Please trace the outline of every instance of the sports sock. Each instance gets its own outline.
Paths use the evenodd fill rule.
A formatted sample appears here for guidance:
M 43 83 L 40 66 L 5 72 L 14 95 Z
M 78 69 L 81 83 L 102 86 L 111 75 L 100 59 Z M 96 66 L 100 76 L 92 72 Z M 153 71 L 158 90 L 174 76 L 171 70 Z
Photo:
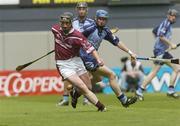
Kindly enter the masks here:
M 127 99 L 127 95 L 126 97 L 123 93 L 121 95 L 117 97 L 121 103 L 126 103 Z
M 138 91 L 138 92 L 142 93 L 146 90 L 141 86 L 139 86 Z
M 83 100 L 84 102 L 88 102 L 89 101 L 87 97 L 85 96 L 84 95 Z
M 75 88 L 75 91 L 74 96 L 78 99 L 81 95 Z
M 169 86 L 168 93 L 170 94 L 175 92 L 174 86 Z
M 145 90 L 144 86 L 143 88 L 141 84 L 140 88 L 142 91 L 146 91 Z
M 95 106 L 98 108 L 98 111 L 103 111 L 105 107 L 100 101 L 98 101 Z
M 68 101 L 69 101 L 69 95 L 63 95 L 63 100 Z
M 171 85 L 170 87 L 169 85 L 169 88 L 173 88 L 175 87 Z

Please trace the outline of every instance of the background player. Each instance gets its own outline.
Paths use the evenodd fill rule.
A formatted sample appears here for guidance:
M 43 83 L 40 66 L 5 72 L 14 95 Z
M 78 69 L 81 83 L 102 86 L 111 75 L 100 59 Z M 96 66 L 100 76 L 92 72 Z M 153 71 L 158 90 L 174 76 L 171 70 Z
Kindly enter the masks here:
M 144 72 L 143 67 L 140 61 L 139 61 L 132 59 L 133 60 L 129 59 L 127 58 L 129 57 L 126 57 L 124 58 L 123 57 L 121 61 L 124 63 L 124 67 L 123 65 L 121 72 L 122 71 L 120 76 L 121 76 L 122 81 L 121 84 L 121 89 L 125 91 L 128 91 L 135 92 L 142 83 L 142 82 L 144 78 Z M 125 58 L 128 60 L 124 61 Z
M 170 37 L 171 39 L 172 33 L 172 23 L 173 25 L 176 21 L 176 17 L 178 12 L 174 9 L 169 9 L 167 14 L 167 18 L 161 22 L 158 26 L 153 29 L 153 32 L 155 36 L 155 43 L 153 52 L 155 57 L 166 59 L 170 59 L 174 57 L 168 52 L 165 51 L 169 48 L 176 49 L 177 46 L 171 42 Z M 155 76 L 161 67 L 164 63 L 162 62 L 154 62 L 154 66 L 152 70 L 148 75 L 141 86 L 136 92 L 136 93 L 138 96 L 143 98 L 143 92 L 146 88 L 149 83 Z M 176 78 L 178 73 L 178 69 L 176 65 L 175 64 L 167 63 L 165 64 L 167 65 L 173 69 L 173 71 L 171 77 L 169 88 L 167 93 L 167 97 L 168 96 L 175 98 L 178 98 L 179 96 L 175 91 L 174 87 Z

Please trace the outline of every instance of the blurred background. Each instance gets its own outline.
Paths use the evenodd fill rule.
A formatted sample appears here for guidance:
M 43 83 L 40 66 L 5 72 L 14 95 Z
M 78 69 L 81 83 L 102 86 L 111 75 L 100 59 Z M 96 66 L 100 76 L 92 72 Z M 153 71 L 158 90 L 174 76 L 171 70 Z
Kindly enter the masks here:
M 51 31 L 51 26 L 56 23 L 58 23 L 58 16 L 65 11 L 69 11 L 74 13 L 76 15 L 75 7 L 77 2 L 83 1 L 88 2 L 89 6 L 89 11 L 88 15 L 90 18 L 94 18 L 97 9 L 103 9 L 107 10 L 110 14 L 110 18 L 108 24 L 111 28 L 115 27 L 119 27 L 120 31 L 116 34 L 128 47 L 141 56 L 145 56 L 149 57 L 153 55 L 152 51 L 154 43 L 154 39 L 152 33 L 152 28 L 158 24 L 166 17 L 166 13 L 169 8 L 174 8 L 180 11 L 180 0 L 0 0 L 0 70 L 15 70 L 16 66 L 26 63 L 39 57 L 45 54 L 53 49 L 54 47 L 53 37 Z M 99 52 L 101 56 L 109 67 L 120 67 L 120 58 L 128 54 L 119 50 L 107 42 L 103 42 Z M 34 69 L 55 69 L 54 54 L 48 56 L 42 60 L 35 63 L 25 69 L 31 70 Z M 180 40 L 180 22 L 178 16 L 177 22 L 174 26 L 173 32 L 173 36 L 172 41 L 177 44 Z M 175 57 L 179 57 L 180 51 L 178 48 L 176 51 L 172 51 Z M 148 66 L 152 66 L 152 62 L 148 62 L 144 61 L 142 65 Z
M 93 105 L 87 106 L 82 105 L 82 99 L 79 99 L 78 105 L 76 109 L 72 108 L 69 101 L 69 106 L 54 107 L 61 100 L 64 90 L 64 85 L 61 78 L 57 72 L 53 53 L 36 62 L 19 72 L 15 71 L 16 67 L 34 60 L 46 54 L 54 49 L 54 42 L 51 30 L 51 25 L 58 23 L 58 18 L 64 11 L 70 11 L 76 15 L 75 7 L 77 2 L 88 2 L 89 8 L 88 18 L 94 18 L 96 10 L 101 9 L 108 10 L 110 17 L 108 21 L 108 27 L 113 28 L 118 27 L 120 30 L 116 34 L 129 48 L 140 56 L 151 57 L 154 43 L 154 38 L 152 34 L 152 29 L 160 23 L 166 17 L 167 11 L 171 8 L 178 10 L 180 15 L 180 0 L 0 0 L 0 126 L 54 126 L 58 125 L 63 126 L 120 126 L 148 126 L 180 126 L 180 120 L 178 116 L 180 113 L 180 99 L 167 98 L 166 95 L 170 81 L 172 69 L 164 65 L 153 79 L 147 87 L 145 95 L 145 100 L 134 105 L 127 109 L 123 108 L 113 95 L 105 95 L 108 94 L 114 94 L 106 77 L 104 80 L 93 88 L 94 93 L 103 92 L 96 95 L 106 106 L 108 111 L 105 113 L 97 113 Z M 105 63 L 109 67 L 114 71 L 117 77 L 119 85 L 122 89 L 123 80 L 121 76 L 123 72 L 122 67 L 126 64 L 120 61 L 122 57 L 126 58 L 127 54 L 112 45 L 106 41 L 103 41 L 101 46 L 99 52 Z M 172 43 L 180 43 L 180 17 L 178 14 L 177 21 L 173 26 L 173 30 Z M 131 78 L 124 80 L 128 82 L 127 89 L 122 90 L 131 92 L 126 94 L 130 97 L 139 83 Z M 151 71 L 153 64 L 151 61 L 142 61 L 145 76 Z M 180 72 L 175 83 L 175 90 L 180 96 Z M 180 47 L 172 52 L 176 58 L 180 58 Z

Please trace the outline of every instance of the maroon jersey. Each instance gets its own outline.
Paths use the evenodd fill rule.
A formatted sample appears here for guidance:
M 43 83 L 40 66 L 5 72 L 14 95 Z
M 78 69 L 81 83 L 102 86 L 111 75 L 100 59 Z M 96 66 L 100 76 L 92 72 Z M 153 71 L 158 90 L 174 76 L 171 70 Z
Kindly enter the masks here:
M 61 27 L 57 24 L 52 27 L 52 31 L 54 35 L 55 47 L 55 59 L 58 60 L 66 60 L 76 56 L 79 56 L 79 51 L 81 47 L 85 50 L 86 50 L 87 53 L 91 53 L 94 49 L 94 48 L 81 33 L 74 29 L 71 29 L 69 33 L 68 34 L 64 34 Z

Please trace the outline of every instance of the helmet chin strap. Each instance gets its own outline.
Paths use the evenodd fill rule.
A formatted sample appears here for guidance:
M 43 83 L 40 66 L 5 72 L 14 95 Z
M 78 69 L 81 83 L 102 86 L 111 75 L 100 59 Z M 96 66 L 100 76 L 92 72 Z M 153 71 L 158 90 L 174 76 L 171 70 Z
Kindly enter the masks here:
M 70 30 L 64 30 L 62 31 L 66 34 L 68 34 Z
M 174 22 L 169 22 L 172 24 L 176 23 L 176 21 L 172 21 Z
M 98 29 L 102 29 L 106 26 L 98 26 Z
M 82 16 L 80 17 L 79 15 L 79 18 L 80 22 L 84 22 L 86 18 L 86 16 Z
M 106 26 L 104 25 L 105 26 L 100 26 L 96 23 L 97 24 L 97 28 L 101 30 Z
M 102 31 L 105 26 L 97 26 L 98 31 L 101 32 L 102 32 Z
M 72 27 L 68 30 L 64 30 L 63 28 L 64 35 L 65 33 L 66 35 L 71 31 Z

